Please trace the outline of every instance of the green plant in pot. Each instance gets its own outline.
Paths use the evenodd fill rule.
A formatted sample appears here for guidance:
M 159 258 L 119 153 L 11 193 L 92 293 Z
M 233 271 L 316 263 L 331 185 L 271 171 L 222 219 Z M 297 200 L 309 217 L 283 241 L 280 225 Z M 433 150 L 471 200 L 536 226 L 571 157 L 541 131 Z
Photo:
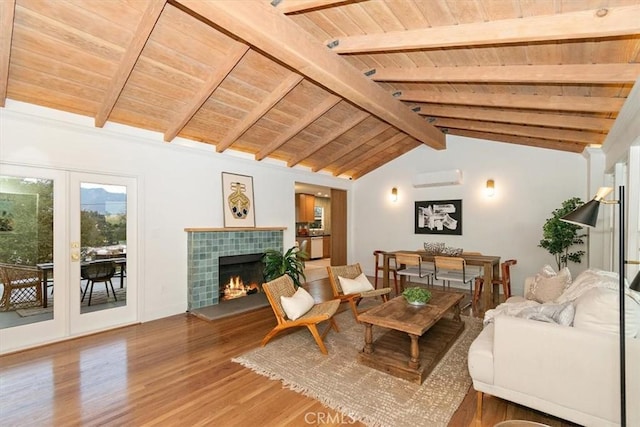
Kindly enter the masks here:
M 265 281 L 271 281 L 286 274 L 292 279 L 296 288 L 301 285 L 300 278 L 305 279 L 304 270 L 304 260 L 308 255 L 295 246 L 290 248 L 284 253 L 280 251 L 272 249 L 266 250 L 263 259 Z
M 430 300 L 432 296 L 431 292 L 426 289 L 418 287 L 412 287 L 404 290 L 402 294 L 408 303 L 415 305 L 426 305 Z
M 569 223 L 560 220 L 560 218 L 576 209 L 583 204 L 580 198 L 574 197 L 563 202 L 561 207 L 552 212 L 552 217 L 548 219 L 543 226 L 543 237 L 538 246 L 547 250 L 555 259 L 559 270 L 567 266 L 568 262 L 580 263 L 585 251 L 580 250 L 576 251 L 570 251 L 571 247 L 575 245 L 579 245 L 584 243 L 585 234 L 579 234 L 582 226 Z

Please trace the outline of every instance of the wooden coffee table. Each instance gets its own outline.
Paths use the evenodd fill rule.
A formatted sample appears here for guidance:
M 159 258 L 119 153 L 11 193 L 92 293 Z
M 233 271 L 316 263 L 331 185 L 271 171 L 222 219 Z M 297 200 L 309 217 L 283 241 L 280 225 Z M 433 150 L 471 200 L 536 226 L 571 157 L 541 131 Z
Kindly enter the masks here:
M 459 305 L 465 294 L 454 292 L 444 292 L 429 289 L 433 297 L 426 306 L 416 306 L 409 304 L 401 295 L 360 315 L 359 319 L 365 326 L 365 346 L 359 354 L 360 363 L 404 379 L 421 384 L 464 329 L 464 322 L 461 321 Z M 373 325 L 381 326 L 390 330 L 373 343 Z M 449 311 L 453 311 L 453 319 L 442 317 Z

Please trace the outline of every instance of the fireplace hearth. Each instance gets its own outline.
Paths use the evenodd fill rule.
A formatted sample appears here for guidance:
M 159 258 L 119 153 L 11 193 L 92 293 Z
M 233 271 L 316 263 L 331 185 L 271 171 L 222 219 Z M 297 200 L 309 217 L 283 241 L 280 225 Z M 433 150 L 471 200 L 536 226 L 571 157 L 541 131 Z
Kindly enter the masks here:
M 219 301 L 222 302 L 262 292 L 262 285 L 264 282 L 264 278 L 263 274 L 264 266 L 262 262 L 263 253 L 225 256 L 219 258 L 219 283 L 220 292 Z

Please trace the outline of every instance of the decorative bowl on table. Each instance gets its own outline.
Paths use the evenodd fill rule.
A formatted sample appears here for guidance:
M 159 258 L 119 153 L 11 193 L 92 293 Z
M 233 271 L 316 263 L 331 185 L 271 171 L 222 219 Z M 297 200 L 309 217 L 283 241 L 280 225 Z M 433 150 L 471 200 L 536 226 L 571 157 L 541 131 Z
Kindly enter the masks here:
M 418 287 L 412 287 L 404 290 L 402 294 L 405 299 L 409 304 L 418 306 L 422 306 L 426 305 L 430 300 L 432 296 L 430 292 L 426 289 Z

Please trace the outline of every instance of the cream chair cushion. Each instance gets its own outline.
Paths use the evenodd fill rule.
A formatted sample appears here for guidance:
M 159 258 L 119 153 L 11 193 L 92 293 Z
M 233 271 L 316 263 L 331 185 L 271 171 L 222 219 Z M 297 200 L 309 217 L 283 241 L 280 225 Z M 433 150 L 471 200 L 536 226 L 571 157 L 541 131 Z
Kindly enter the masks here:
M 290 320 L 295 320 L 302 316 L 306 313 L 314 306 L 315 302 L 312 296 L 302 287 L 298 287 L 297 291 L 290 297 L 280 296 L 283 309 Z
M 367 278 L 364 273 L 362 273 L 353 279 L 346 278 L 338 275 L 339 282 L 344 294 L 352 294 L 370 291 L 374 291 L 374 288 Z

